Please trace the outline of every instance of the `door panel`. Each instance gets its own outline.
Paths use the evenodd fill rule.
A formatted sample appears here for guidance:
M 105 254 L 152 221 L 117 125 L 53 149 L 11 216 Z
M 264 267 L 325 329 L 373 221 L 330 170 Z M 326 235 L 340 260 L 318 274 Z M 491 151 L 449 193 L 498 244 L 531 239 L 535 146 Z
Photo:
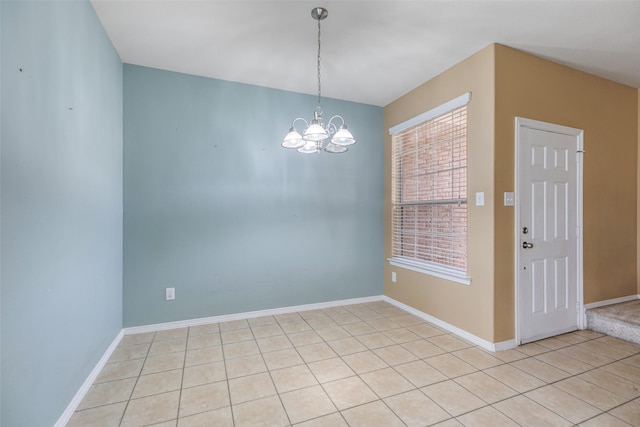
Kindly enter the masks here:
M 527 342 L 577 329 L 578 325 L 578 261 L 578 230 L 578 173 L 576 152 L 580 151 L 581 131 L 566 132 L 568 128 L 520 119 L 517 130 L 519 227 L 517 293 L 519 338 L 521 342 Z

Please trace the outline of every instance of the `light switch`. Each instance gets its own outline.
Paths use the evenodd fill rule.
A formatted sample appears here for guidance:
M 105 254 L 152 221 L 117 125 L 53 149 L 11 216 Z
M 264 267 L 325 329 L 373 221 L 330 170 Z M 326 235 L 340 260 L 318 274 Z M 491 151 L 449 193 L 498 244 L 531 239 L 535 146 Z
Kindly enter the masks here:
M 504 206 L 514 206 L 515 204 L 515 196 L 514 192 L 505 192 L 504 195 Z
M 484 206 L 484 192 L 476 192 L 476 206 Z

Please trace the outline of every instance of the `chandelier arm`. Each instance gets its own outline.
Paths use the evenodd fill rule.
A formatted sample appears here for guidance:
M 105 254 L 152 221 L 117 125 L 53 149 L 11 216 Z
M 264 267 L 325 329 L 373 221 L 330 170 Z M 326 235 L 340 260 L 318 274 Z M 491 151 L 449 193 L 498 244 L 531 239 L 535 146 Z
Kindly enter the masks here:
M 292 122 L 291 127 L 296 129 L 297 130 L 296 126 L 295 128 L 295 123 L 298 121 L 303 121 L 305 124 L 305 129 L 309 127 L 309 122 L 305 119 L 301 117 L 296 117 Z
M 340 115 L 333 115 L 328 121 L 328 123 L 332 123 L 333 120 L 337 118 L 338 119 L 340 119 L 342 125 L 346 124 L 344 118 Z
M 337 118 L 338 119 L 342 122 L 341 125 L 345 125 L 345 121 L 343 117 L 339 115 L 333 115 L 328 121 L 326 126 L 327 128 L 327 132 L 331 135 L 338 131 L 338 127 L 334 122 L 333 124 L 333 120 Z

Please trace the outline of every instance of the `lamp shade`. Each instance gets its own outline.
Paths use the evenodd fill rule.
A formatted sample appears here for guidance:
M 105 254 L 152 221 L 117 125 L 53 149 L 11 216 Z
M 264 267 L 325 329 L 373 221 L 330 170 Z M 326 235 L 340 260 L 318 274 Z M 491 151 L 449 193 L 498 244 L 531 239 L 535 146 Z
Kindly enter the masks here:
M 347 147 L 346 147 L 342 145 L 337 145 L 333 143 L 330 143 L 326 146 L 325 151 L 329 153 L 342 153 L 348 151 Z
M 351 145 L 355 143 L 356 141 L 348 130 L 345 124 L 341 126 L 341 127 L 335 134 L 331 140 L 331 143 L 343 146 Z
M 291 127 L 288 133 L 285 137 L 281 145 L 285 148 L 296 149 L 302 147 L 305 143 L 300 134 L 296 131 L 294 127 Z
M 314 120 L 310 126 L 306 130 L 303 135 L 303 139 L 307 141 L 323 141 L 329 137 L 325 129 L 315 120 Z
M 318 153 L 320 150 L 320 146 L 321 146 L 320 142 L 312 141 L 307 141 L 302 147 L 298 148 L 298 152 L 305 154 L 311 154 Z

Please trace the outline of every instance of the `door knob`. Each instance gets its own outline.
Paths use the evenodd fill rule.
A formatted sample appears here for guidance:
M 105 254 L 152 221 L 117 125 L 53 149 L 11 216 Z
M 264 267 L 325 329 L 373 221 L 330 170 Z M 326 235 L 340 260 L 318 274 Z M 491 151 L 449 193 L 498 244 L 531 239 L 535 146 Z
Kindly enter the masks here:
M 525 242 L 524 241 L 522 245 L 523 249 L 533 248 L 534 245 L 531 243 Z

